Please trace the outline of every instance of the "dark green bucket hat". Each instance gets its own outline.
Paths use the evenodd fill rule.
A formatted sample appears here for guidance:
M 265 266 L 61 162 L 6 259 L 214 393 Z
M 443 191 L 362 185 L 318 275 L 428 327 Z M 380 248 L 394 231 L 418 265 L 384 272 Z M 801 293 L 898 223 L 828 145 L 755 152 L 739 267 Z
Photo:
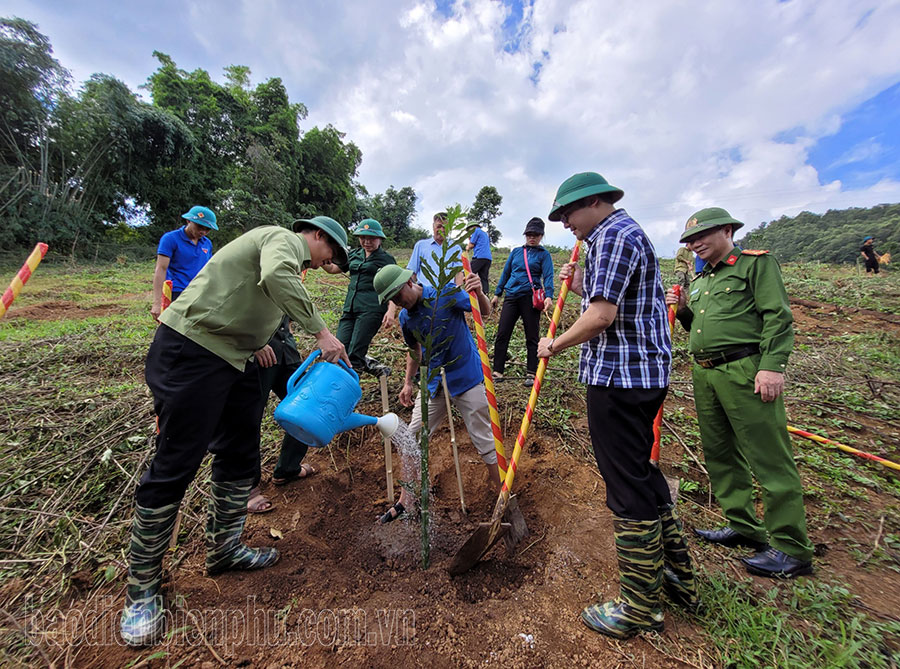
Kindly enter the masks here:
M 371 218 L 367 218 L 362 220 L 353 230 L 352 233 L 357 236 L 372 236 L 384 239 L 386 236 L 383 231 L 382 225 L 376 220 Z
M 316 228 L 323 230 L 337 245 L 342 252 L 342 257 L 334 259 L 335 264 L 341 267 L 346 266 L 348 262 L 349 251 L 347 234 L 343 226 L 333 219 L 326 216 L 317 216 L 310 219 L 298 219 L 293 222 L 292 227 L 293 231 L 297 232 L 311 225 Z
M 596 172 L 585 172 L 573 175 L 564 181 L 559 187 L 548 218 L 552 221 L 560 221 L 559 211 L 567 205 L 590 195 L 610 193 L 606 199 L 612 204 L 624 196 L 624 192 L 620 189 L 609 184 L 606 179 Z
M 733 218 L 725 209 L 717 207 L 712 207 L 703 209 L 693 214 L 686 223 L 684 231 L 679 241 L 682 243 L 686 242 L 691 236 L 710 229 L 730 224 L 733 226 L 732 231 L 734 232 L 745 224 Z
M 389 264 L 379 269 L 376 274 L 373 280 L 373 288 L 378 293 L 379 301 L 382 304 L 394 297 L 401 288 L 413 275 L 412 271 L 401 267 L 395 264 Z

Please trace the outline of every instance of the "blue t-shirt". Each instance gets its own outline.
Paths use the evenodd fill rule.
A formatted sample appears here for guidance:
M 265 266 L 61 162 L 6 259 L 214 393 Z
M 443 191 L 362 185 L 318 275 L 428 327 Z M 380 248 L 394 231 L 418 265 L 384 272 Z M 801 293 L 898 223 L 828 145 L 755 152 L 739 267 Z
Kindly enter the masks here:
M 703 259 L 698 256 L 695 256 L 695 266 L 694 264 L 695 273 L 701 273 L 706 263 Z
M 203 237 L 195 244 L 191 241 L 183 228 L 166 233 L 161 237 L 156 254 L 165 256 L 170 259 L 165 278 L 173 282 L 172 292 L 182 292 L 190 282 L 211 258 L 213 246 L 211 242 L 207 237 Z
M 442 251 L 442 245 L 435 242 L 433 238 L 417 241 L 414 247 L 412 254 L 406 268 L 416 273 L 417 282 L 424 286 L 432 286 L 431 281 L 422 270 L 422 265 L 427 264 L 434 274 L 438 275 L 437 259 L 441 257 Z M 457 259 L 450 263 L 449 269 L 455 270 L 454 274 L 462 268 L 460 257 L 463 251 L 459 246 L 449 245 L 446 257 L 451 258 L 454 252 L 458 252 Z
M 410 348 L 417 349 L 418 342 L 414 333 L 418 333 L 423 339 L 430 332 L 434 338 L 433 352 L 428 371 L 438 370 L 437 374 L 428 381 L 429 396 L 434 397 L 441 382 L 439 370 L 441 366 L 445 367 L 448 389 L 451 397 L 456 397 L 483 382 L 483 375 L 478 352 L 464 315 L 471 310 L 470 297 L 465 291 L 454 286 L 446 287 L 442 296 L 438 300 L 436 288 L 424 285 L 422 299 L 411 311 L 405 309 L 400 312 L 399 321 L 405 341 Z
M 473 259 L 492 259 L 492 255 L 490 247 L 490 241 L 489 237 L 485 231 L 479 227 L 476 227 L 471 234 L 470 241 L 474 246 L 472 252 Z

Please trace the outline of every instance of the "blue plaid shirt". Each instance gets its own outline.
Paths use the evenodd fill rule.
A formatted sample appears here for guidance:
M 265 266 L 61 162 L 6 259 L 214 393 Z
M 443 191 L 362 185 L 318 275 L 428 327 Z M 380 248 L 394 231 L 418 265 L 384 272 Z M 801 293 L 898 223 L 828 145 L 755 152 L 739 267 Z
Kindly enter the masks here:
M 641 227 L 622 209 L 618 209 L 588 234 L 582 302 L 582 312 L 588 309 L 591 299 L 602 298 L 618 306 L 616 318 L 606 330 L 582 345 L 579 369 L 579 381 L 589 385 L 623 388 L 667 388 L 671 357 L 671 341 L 660 271 L 654 248 Z

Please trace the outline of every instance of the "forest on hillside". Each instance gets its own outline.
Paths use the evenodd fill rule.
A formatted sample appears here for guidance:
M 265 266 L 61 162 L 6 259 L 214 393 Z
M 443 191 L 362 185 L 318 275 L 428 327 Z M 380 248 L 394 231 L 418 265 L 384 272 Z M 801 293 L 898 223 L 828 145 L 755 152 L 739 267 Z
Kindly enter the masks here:
M 869 208 L 853 208 L 841 210 L 829 210 L 823 215 L 804 211 L 793 217 L 785 216 L 767 223 L 743 236 L 737 243 L 744 249 L 769 249 L 779 260 L 792 262 L 811 261 L 830 263 L 853 263 L 860 257 L 860 248 L 865 237 L 870 236 L 875 238 L 874 247 L 879 254 L 889 252 L 895 256 L 900 250 L 900 204 L 882 204 Z
M 260 224 L 289 224 L 294 218 L 326 214 L 346 224 L 369 216 L 381 221 L 392 245 L 408 245 L 427 233 L 411 227 L 418 195 L 409 185 L 371 194 L 357 178 L 363 152 L 336 127 L 304 127 L 308 107 L 290 99 L 281 78 L 273 77 L 252 86 L 250 68 L 239 65 L 224 67 L 224 83 L 216 82 L 206 70 L 183 71 L 166 53 L 153 52 L 159 64 L 144 86 L 150 101 L 145 101 L 112 74 L 95 74 L 75 91 L 70 72 L 53 57 L 51 42 L 36 25 L 22 18 L 0 18 L 0 235 L 0 252 L 31 246 L 39 239 L 66 253 L 113 255 L 122 243 L 152 243 L 181 221 L 180 215 L 196 203 L 211 207 L 219 218 L 218 246 Z

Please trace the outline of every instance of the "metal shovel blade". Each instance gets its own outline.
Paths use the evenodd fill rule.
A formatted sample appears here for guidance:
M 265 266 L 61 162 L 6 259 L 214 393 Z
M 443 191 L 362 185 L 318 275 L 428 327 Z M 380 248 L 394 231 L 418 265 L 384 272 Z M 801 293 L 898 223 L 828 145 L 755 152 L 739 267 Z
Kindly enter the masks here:
M 503 538 L 507 549 L 510 553 L 514 553 L 519 542 L 530 534 L 524 517 L 519 508 L 516 495 L 511 495 L 509 501 L 504 517 L 505 521 L 510 524 L 510 529 L 504 534 Z
M 458 575 L 467 571 L 480 561 L 482 557 L 512 526 L 508 523 L 498 523 L 489 522 L 480 524 L 476 530 L 456 553 L 448 569 L 450 575 Z
M 491 522 L 481 523 L 474 533 L 458 551 L 455 555 L 448 570 L 451 575 L 458 575 L 467 571 L 480 561 L 499 539 L 503 538 L 508 550 L 513 551 L 518 543 L 529 533 L 525 520 L 518 505 L 516 495 L 511 495 L 507 498 L 501 494 Z

